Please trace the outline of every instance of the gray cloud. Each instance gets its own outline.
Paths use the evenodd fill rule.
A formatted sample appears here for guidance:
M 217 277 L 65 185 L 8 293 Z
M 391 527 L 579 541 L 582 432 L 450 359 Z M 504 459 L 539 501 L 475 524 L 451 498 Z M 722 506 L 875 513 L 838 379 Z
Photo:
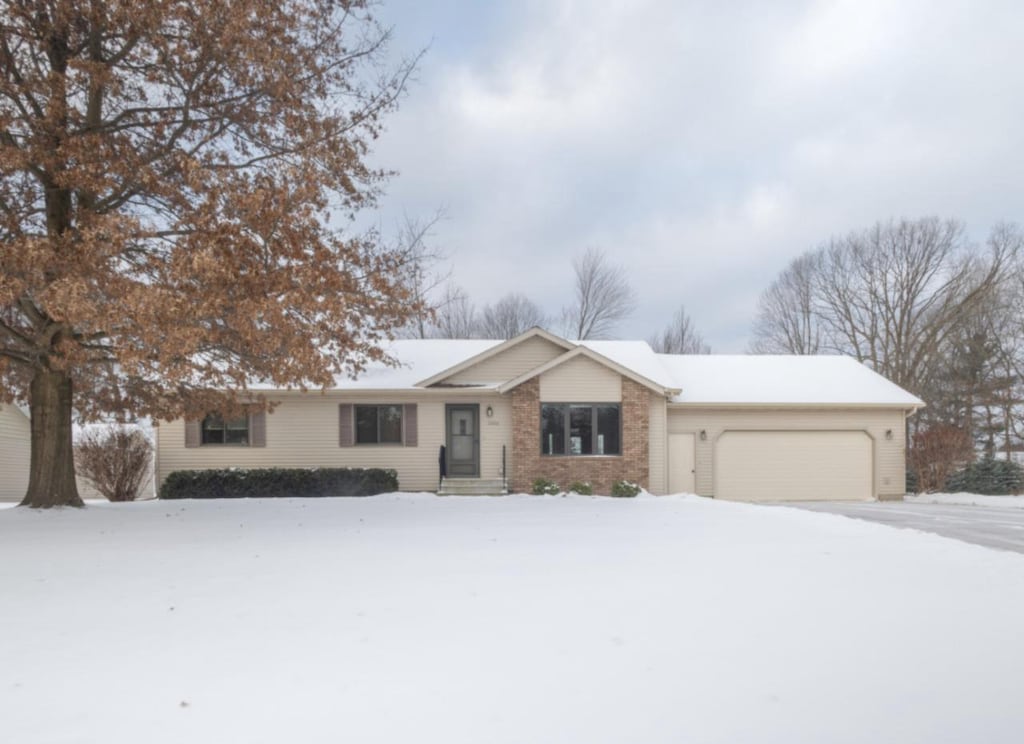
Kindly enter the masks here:
M 589 245 L 599 246 L 624 265 L 641 296 L 640 308 L 620 335 L 641 338 L 660 328 L 682 302 L 717 351 L 742 351 L 758 293 L 791 258 L 829 237 L 890 216 L 936 214 L 963 218 L 979 240 L 998 219 L 1021 220 L 1023 72 L 1017 55 L 1024 46 L 1024 9 L 1014 2 L 813 2 L 533 1 L 501 4 L 415 3 L 410 0 L 385 7 L 385 19 L 398 25 L 397 45 L 409 48 L 434 39 L 418 81 L 378 146 L 377 161 L 401 170 L 381 208 L 384 222 L 403 212 L 426 214 L 443 203 L 450 214 L 436 238 L 452 255 L 455 278 L 479 304 L 512 289 L 523 292 L 553 312 L 565 301 L 571 277 L 570 259 Z

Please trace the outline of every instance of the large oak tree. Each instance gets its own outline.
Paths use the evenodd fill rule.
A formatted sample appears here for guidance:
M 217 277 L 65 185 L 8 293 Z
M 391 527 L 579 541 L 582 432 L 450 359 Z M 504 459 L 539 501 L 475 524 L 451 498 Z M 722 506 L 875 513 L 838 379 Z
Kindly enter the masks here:
M 384 356 L 379 344 L 414 309 L 397 278 L 402 258 L 370 236 L 342 231 L 356 212 L 372 203 L 386 174 L 367 165 L 368 145 L 380 134 L 382 116 L 394 108 L 412 64 L 389 64 L 382 55 L 388 36 L 359 0 L 149 0 L 0 0 L 0 398 L 26 400 L 31 410 L 31 475 L 24 505 L 79 505 L 72 459 L 72 412 L 87 420 L 104 413 L 172 418 L 262 401 L 248 396 L 246 381 L 260 378 L 280 386 L 317 387 Z

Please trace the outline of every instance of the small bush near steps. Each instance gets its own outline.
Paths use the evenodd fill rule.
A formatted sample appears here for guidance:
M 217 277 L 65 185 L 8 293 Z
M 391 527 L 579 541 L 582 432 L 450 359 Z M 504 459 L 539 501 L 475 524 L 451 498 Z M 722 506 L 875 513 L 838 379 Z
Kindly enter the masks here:
M 569 485 L 568 490 L 570 493 L 574 493 L 580 495 L 593 495 L 593 488 L 590 483 L 581 481 L 575 481 Z
M 561 490 L 557 483 L 549 479 L 543 477 L 534 479 L 531 489 L 531 493 L 535 495 L 555 495 L 560 494 Z
M 614 483 L 611 490 L 611 496 L 616 497 L 636 497 L 642 489 L 640 485 L 629 481 L 619 480 Z

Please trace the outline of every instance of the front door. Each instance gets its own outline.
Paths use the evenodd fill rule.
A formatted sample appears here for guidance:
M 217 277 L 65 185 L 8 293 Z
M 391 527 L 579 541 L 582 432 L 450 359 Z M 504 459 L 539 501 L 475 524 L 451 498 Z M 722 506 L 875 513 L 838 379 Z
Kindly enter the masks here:
M 456 405 L 450 404 L 446 406 L 447 420 L 447 477 L 479 477 L 479 405 Z

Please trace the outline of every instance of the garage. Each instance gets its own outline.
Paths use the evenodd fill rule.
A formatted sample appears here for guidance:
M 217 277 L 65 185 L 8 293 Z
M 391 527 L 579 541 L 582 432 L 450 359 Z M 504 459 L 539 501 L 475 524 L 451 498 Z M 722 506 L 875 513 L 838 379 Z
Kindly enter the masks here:
M 814 500 L 864 501 L 873 499 L 873 441 L 865 431 L 727 431 L 722 431 L 714 445 L 715 498 L 737 501 L 791 501 Z

